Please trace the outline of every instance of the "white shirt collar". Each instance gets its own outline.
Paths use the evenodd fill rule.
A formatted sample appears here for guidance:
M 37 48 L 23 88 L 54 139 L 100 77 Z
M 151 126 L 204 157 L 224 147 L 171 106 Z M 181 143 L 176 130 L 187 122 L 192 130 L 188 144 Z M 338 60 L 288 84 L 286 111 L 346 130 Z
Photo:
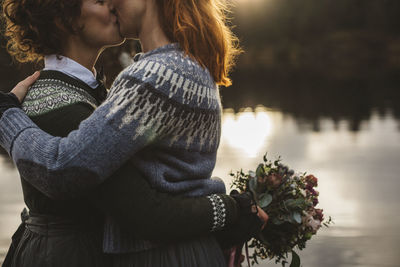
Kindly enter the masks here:
M 93 72 L 83 66 L 75 61 L 67 57 L 62 56 L 58 56 L 53 54 L 54 55 L 49 55 L 45 56 L 44 60 L 45 66 L 44 70 L 54 70 L 59 71 L 71 77 L 81 80 L 92 88 L 96 88 L 99 84 Z

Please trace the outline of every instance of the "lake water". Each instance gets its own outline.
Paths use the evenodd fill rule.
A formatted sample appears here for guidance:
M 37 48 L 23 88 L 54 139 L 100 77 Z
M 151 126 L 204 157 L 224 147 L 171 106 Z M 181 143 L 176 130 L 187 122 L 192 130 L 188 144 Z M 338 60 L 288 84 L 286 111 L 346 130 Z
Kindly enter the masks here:
M 333 123 L 332 119 L 324 118 L 319 119 L 319 131 L 314 131 L 313 127 L 277 110 L 271 110 L 260 106 L 253 109 L 246 109 L 236 113 L 228 109 L 224 111 L 222 137 L 214 175 L 223 178 L 229 188 L 231 170 L 254 169 L 261 160 L 264 153 L 268 151 L 271 158 L 280 155 L 287 164 L 296 170 L 312 173 L 319 178 L 320 204 L 326 215 L 333 217 L 335 223 L 332 227 L 323 229 L 308 243 L 308 247 L 299 253 L 304 267 L 347 267 L 354 266 L 379 267 L 400 266 L 400 234 L 398 230 L 400 223 L 400 196 L 399 192 L 400 188 L 400 140 L 399 121 L 393 117 L 389 111 L 386 115 L 373 111 L 368 119 L 362 121 L 358 131 L 352 131 L 348 121 L 344 120 Z M 12 234 L 19 224 L 19 213 L 24 206 L 17 172 L 6 156 L 0 155 L 0 215 L 0 263 L 2 262 Z M 273 262 L 264 262 L 259 266 L 278 266 Z

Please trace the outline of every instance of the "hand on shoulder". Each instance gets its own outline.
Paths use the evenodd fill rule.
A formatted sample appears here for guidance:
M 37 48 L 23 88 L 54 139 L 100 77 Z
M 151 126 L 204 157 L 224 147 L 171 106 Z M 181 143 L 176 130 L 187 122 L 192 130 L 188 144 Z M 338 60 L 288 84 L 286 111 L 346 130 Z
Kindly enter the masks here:
M 41 72 L 37 71 L 35 73 L 29 76 L 25 79 L 19 82 L 11 91 L 18 99 L 20 103 L 22 103 L 27 93 L 30 86 L 37 80 L 40 75 L 40 73 Z

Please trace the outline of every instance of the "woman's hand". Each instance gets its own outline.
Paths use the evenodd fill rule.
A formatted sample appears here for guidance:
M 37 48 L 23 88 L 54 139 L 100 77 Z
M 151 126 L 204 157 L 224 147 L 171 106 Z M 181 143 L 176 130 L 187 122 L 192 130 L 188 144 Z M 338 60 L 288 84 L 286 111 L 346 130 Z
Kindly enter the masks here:
M 40 73 L 41 72 L 37 71 L 35 73 L 23 80 L 18 83 L 11 91 L 18 99 L 20 103 L 22 103 L 27 93 L 30 86 L 37 80 L 40 75 Z
M 233 190 L 230 195 L 236 202 L 238 207 L 238 216 L 237 220 L 223 230 L 215 233 L 217 239 L 223 249 L 229 248 L 235 245 L 243 244 L 252 238 L 257 236 L 265 227 L 269 217 L 261 208 L 257 206 L 252 193 L 250 192 L 246 192 L 240 193 L 234 190 Z

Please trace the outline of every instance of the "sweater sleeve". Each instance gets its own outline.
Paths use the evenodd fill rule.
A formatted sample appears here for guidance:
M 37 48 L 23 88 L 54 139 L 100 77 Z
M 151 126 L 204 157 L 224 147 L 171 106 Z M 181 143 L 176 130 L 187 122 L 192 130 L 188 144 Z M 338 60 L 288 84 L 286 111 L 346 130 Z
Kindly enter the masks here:
M 174 239 L 187 238 L 191 236 L 208 234 L 211 231 L 216 231 L 231 225 L 237 220 L 238 214 L 238 207 L 234 199 L 229 196 L 222 194 L 214 194 L 209 196 L 197 197 L 186 197 L 162 193 L 152 188 L 146 179 L 139 173 L 125 164 L 109 179 L 93 192 L 89 197 L 96 207 L 104 212 L 117 221 L 126 231 L 130 233 L 137 238 L 160 240 L 170 240 Z M 128 176 L 127 168 L 131 171 Z
M 90 117 L 81 123 L 78 130 L 73 131 L 65 138 L 51 136 L 37 127 L 21 109 L 15 108 L 7 109 L 0 120 L 0 144 L 9 152 L 22 175 L 36 181 L 36 186 L 43 192 L 67 193 L 62 190 L 87 190 L 101 183 L 128 159 L 143 147 L 155 141 L 176 124 L 174 120 L 174 111 L 177 105 L 183 105 L 170 100 L 167 95 L 155 89 L 149 84 L 122 73 L 113 85 L 113 92 L 102 105 L 97 108 Z M 70 183 L 75 184 L 79 183 L 79 187 L 70 187 Z M 77 192 L 67 192 L 72 194 Z

